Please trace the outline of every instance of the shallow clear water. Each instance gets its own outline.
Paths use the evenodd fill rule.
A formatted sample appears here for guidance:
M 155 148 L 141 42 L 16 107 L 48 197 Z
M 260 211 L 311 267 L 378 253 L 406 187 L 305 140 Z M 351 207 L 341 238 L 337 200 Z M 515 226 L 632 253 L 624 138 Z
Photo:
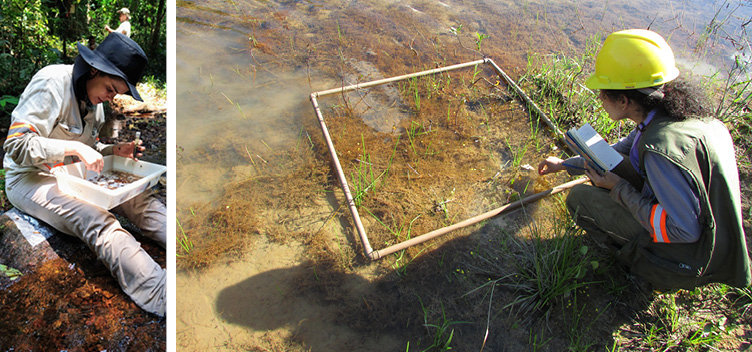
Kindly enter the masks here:
M 527 53 L 562 51 L 568 54 L 584 50 L 589 38 L 623 28 L 649 26 L 670 39 L 679 63 L 696 72 L 709 73 L 732 64 L 726 42 L 720 40 L 721 33 L 713 32 L 708 38 L 719 39 L 697 50 L 695 44 L 721 3 L 708 0 L 702 2 L 688 1 L 639 1 L 624 5 L 597 2 L 557 1 L 529 1 L 514 3 L 494 1 L 465 2 L 455 1 L 368 1 L 364 2 L 318 1 L 256 1 L 244 2 L 182 1 L 178 3 L 177 48 L 177 79 L 178 209 L 184 208 L 192 202 L 205 202 L 213 198 L 228 179 L 229 170 L 246 160 L 225 151 L 243 145 L 251 156 L 293 144 L 301 132 L 303 119 L 312 117 L 307 95 L 314 91 L 432 68 L 425 58 L 431 59 L 438 65 L 448 65 L 479 58 L 472 52 L 474 32 L 489 35 L 483 42 L 483 53 L 494 60 L 503 68 L 513 72 L 524 66 Z M 390 100 L 369 104 L 374 110 L 386 109 L 371 126 L 383 131 L 401 118 L 398 109 L 387 110 Z M 726 16 L 728 10 L 720 11 L 715 22 L 724 22 L 729 33 L 738 32 L 740 19 Z M 211 171 L 195 163 L 197 153 L 211 164 Z M 737 8 L 737 14 L 749 16 L 751 5 Z M 451 28 L 460 28 L 461 42 L 451 33 Z M 426 57 L 418 61 L 406 55 L 413 53 Z M 400 47 L 402 52 L 388 52 L 388 47 Z
M 177 46 L 177 211 L 179 219 L 191 213 L 196 205 L 215 202 L 230 182 L 259 176 L 258 165 L 280 163 L 279 154 L 310 142 L 308 135 L 319 134 L 309 96 L 312 92 L 474 60 L 487 55 L 515 78 L 524 70 L 528 54 L 560 52 L 570 55 L 582 53 L 587 45 L 599 45 L 608 33 L 619 29 L 649 27 L 668 38 L 680 64 L 693 71 L 707 73 L 730 66 L 734 51 L 713 31 L 707 44 L 698 49 L 696 43 L 721 3 L 713 1 L 633 1 L 628 4 L 594 1 L 377 1 L 178 1 Z M 196 300 L 212 305 L 221 295 L 222 286 L 242 285 L 243 278 L 282 268 L 297 268 L 302 251 L 270 245 L 269 256 L 292 256 L 268 264 L 260 253 L 243 264 L 259 268 L 217 283 L 217 269 L 199 280 L 193 274 L 179 273 L 178 292 L 192 292 L 178 301 L 178 333 L 195 339 L 195 347 L 233 346 L 232 340 L 251 341 L 264 338 L 258 330 L 243 336 L 237 324 L 222 320 L 220 312 L 202 308 L 201 313 L 183 311 Z M 401 118 L 412 115 L 394 99 L 402 88 L 394 86 L 369 96 L 359 108 L 368 127 L 384 133 L 399 125 Z M 284 324 L 273 327 L 281 339 L 297 331 L 305 344 L 326 348 L 344 348 L 346 341 L 315 342 L 308 325 L 304 331 Z M 734 34 L 741 22 L 721 11 L 717 17 Z M 529 151 L 522 163 L 534 165 L 552 149 L 542 148 L 538 154 Z M 524 128 L 507 128 L 510 141 L 526 139 L 530 131 Z M 321 100 L 326 115 L 330 117 L 342 100 Z M 192 334 L 195 325 L 206 320 L 212 324 L 212 333 Z M 752 6 L 737 8 L 737 15 L 750 16 Z M 326 317 L 326 307 L 318 306 L 313 310 Z M 333 212 L 332 206 L 322 198 L 321 207 Z M 445 197 L 450 190 L 433 190 L 436 195 Z M 476 33 L 490 36 L 478 44 Z M 302 190 L 290 187 L 281 193 L 296 193 Z

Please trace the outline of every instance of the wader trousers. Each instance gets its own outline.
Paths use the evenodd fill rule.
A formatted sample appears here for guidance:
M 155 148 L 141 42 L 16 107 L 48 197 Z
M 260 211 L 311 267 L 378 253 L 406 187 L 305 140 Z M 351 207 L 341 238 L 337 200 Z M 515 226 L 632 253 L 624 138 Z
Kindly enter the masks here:
M 160 267 L 140 245 L 132 235 L 124 229 L 114 215 L 107 210 L 65 194 L 58 189 L 55 178 L 45 172 L 23 174 L 6 181 L 6 189 L 8 198 L 15 207 L 66 234 L 80 238 L 96 255 L 99 260 L 105 263 L 124 291 L 138 306 L 147 311 L 161 316 L 165 316 L 166 298 L 166 271 Z M 166 241 L 166 211 L 164 205 L 154 197 L 145 192 L 111 210 L 124 216 L 143 231 L 144 235 L 154 240 L 164 248 Z

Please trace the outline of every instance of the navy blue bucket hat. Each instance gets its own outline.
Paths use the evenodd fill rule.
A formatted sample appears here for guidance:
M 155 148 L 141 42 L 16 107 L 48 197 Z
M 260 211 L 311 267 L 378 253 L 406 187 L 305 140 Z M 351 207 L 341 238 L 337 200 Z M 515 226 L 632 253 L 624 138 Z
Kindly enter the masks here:
M 138 101 L 143 101 L 138 92 L 135 86 L 141 79 L 144 73 L 148 60 L 144 52 L 136 42 L 121 33 L 113 32 L 108 35 L 93 51 L 81 43 L 77 45 L 80 56 L 88 65 L 98 70 L 111 75 L 117 76 L 125 80 L 129 88 L 128 94 Z

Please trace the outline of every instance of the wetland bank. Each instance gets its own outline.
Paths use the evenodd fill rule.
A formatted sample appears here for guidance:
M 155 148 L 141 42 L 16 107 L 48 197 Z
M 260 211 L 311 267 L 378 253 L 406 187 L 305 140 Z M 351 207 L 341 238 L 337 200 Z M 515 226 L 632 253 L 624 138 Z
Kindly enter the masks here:
M 309 93 L 490 57 L 515 79 L 526 76 L 524 88 L 530 95 L 541 95 L 541 88 L 527 71 L 528 60 L 555 52 L 582 58 L 614 29 L 648 26 L 675 38 L 677 55 L 691 58 L 691 46 L 682 44 L 704 23 L 698 6 L 687 2 L 661 2 L 650 14 L 622 6 L 587 2 L 520 3 L 441 1 L 285 1 L 241 2 L 179 1 L 177 15 L 177 218 L 178 222 L 177 347 L 182 350 L 420 350 L 451 346 L 459 350 L 586 349 L 612 347 L 636 314 L 653 309 L 653 296 L 631 280 L 568 224 L 559 195 L 374 262 L 365 259 L 310 101 Z M 482 65 L 319 99 L 322 111 L 372 246 L 379 249 L 460 221 L 568 180 L 565 176 L 538 177 L 532 169 L 545 155 L 560 155 L 566 151 L 495 73 Z M 563 282 L 545 283 L 528 271 L 536 252 L 568 253 L 572 267 L 588 269 L 565 274 Z M 537 283 L 548 284 L 561 291 L 547 304 L 519 293 Z M 588 116 L 558 116 L 560 123 L 577 124 Z M 573 75 L 585 75 L 574 64 L 562 59 Z M 582 114 L 599 114 L 591 107 Z

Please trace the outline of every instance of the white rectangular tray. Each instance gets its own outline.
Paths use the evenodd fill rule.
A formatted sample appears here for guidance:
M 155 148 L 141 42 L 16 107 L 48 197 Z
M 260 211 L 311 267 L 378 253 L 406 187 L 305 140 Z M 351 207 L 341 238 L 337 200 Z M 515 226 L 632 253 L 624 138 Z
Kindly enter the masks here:
M 104 156 L 104 167 L 103 172 L 114 171 L 126 172 L 143 178 L 113 190 L 97 185 L 87 180 L 87 178 L 96 177 L 96 173 L 86 170 L 83 162 L 79 162 L 54 168 L 52 172 L 56 177 L 59 189 L 63 192 L 109 210 L 136 196 L 152 187 L 157 183 L 159 178 L 166 170 L 166 166 L 126 158 L 118 156 Z

